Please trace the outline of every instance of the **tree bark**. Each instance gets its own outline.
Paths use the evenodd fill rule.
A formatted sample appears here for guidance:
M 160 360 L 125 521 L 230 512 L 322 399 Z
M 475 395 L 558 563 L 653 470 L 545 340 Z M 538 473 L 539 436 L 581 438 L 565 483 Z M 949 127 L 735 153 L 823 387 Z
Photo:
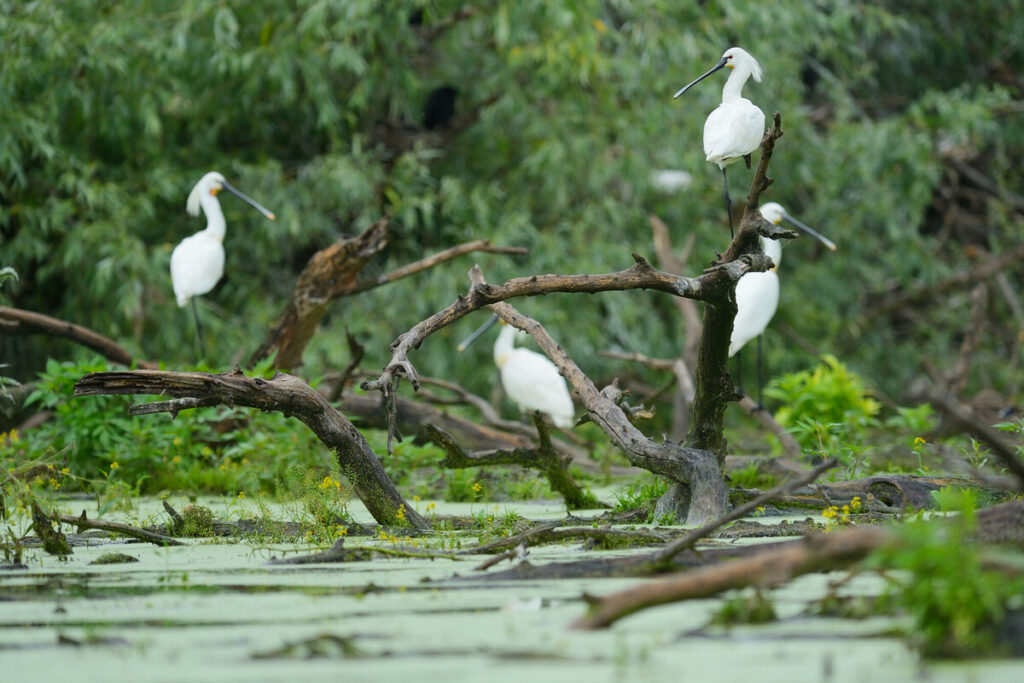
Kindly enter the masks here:
M 250 357 L 249 364 L 253 365 L 276 351 L 275 367 L 285 369 L 296 367 L 301 364 L 301 356 L 326 311 L 330 301 L 355 284 L 356 279 L 368 261 L 385 247 L 388 221 L 384 218 L 373 224 L 359 236 L 340 240 L 314 254 L 298 278 L 292 297 L 260 346 Z
M 477 240 L 452 247 L 373 279 L 359 282 L 358 277 L 369 260 L 382 251 L 386 245 L 388 218 L 382 218 L 357 237 L 340 240 L 314 254 L 298 279 L 291 299 L 261 345 L 250 357 L 249 364 L 253 365 L 276 351 L 275 367 L 282 370 L 300 366 L 302 354 L 314 334 L 330 303 L 335 299 L 360 293 L 408 277 L 465 254 L 478 251 L 521 254 L 526 252 L 524 248 L 491 246 L 488 240 Z

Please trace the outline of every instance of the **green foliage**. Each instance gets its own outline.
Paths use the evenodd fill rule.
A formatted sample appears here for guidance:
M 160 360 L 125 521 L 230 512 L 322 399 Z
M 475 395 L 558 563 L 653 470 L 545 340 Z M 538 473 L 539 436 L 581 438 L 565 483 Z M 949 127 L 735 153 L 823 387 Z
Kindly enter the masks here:
M 79 363 L 49 361 L 27 403 L 54 412 L 54 417 L 14 441 L 0 443 L 0 462 L 63 460 L 75 475 L 65 488 L 93 490 L 120 483 L 142 493 L 166 490 L 223 493 L 274 491 L 290 468 L 336 467 L 327 451 L 304 425 L 276 414 L 242 412 L 224 408 L 206 408 L 184 412 L 175 419 L 165 416 L 129 416 L 128 409 L 138 398 L 115 396 L 72 398 L 73 384 L 86 373 L 110 370 L 106 361 L 96 358 Z
M 740 593 L 724 601 L 721 606 L 712 617 L 712 623 L 725 626 L 731 626 L 747 624 L 762 624 L 778 620 L 773 601 L 765 597 L 759 589 L 752 594 Z
M 656 502 L 667 490 L 667 483 L 660 478 L 650 475 L 645 475 L 619 487 L 615 492 L 615 500 L 614 511 L 618 512 L 632 510 L 647 506 L 651 507 L 653 515 L 653 507 Z
M 807 417 L 826 423 L 849 422 L 859 426 L 873 425 L 875 416 L 880 408 L 880 404 L 869 397 L 862 380 L 832 355 L 824 355 L 816 368 L 786 375 L 773 380 L 766 390 L 766 394 L 784 403 L 776 414 L 776 420 L 784 426 L 792 426 L 798 418 Z
M 982 549 L 968 539 L 976 522 L 973 494 L 946 490 L 937 498 L 949 507 L 959 507 L 961 514 L 951 517 L 948 525 L 917 521 L 906 526 L 902 534 L 902 541 L 874 554 L 871 563 L 875 567 L 904 570 L 885 574 L 890 584 L 887 597 L 891 604 L 909 614 L 913 620 L 907 635 L 910 642 L 929 657 L 968 657 L 1000 654 L 995 636 L 1008 605 L 1024 594 L 1024 578 L 985 568 Z
M 775 486 L 775 478 L 770 475 L 761 473 L 757 463 L 752 463 L 745 467 L 728 472 L 733 486 L 748 489 L 767 489 Z
M 875 417 L 881 405 L 869 397 L 861 379 L 833 356 L 825 355 L 816 368 L 785 375 L 773 380 L 765 390 L 765 394 L 783 403 L 774 416 L 779 423 L 790 430 L 804 449 L 821 449 L 828 453 L 837 453 L 841 445 L 849 449 L 853 440 L 862 435 L 866 428 L 877 424 Z
M 181 535 L 189 537 L 205 537 L 213 535 L 213 512 L 206 506 L 194 504 L 188 504 L 182 509 L 181 514 L 183 521 L 180 531 Z
M 936 306 L 906 325 L 859 326 L 876 290 L 936 282 L 966 267 L 968 258 L 957 239 L 942 239 L 930 207 L 949 158 L 985 159 L 993 182 L 1007 189 L 1021 186 L 1022 122 L 1014 113 L 1012 80 L 988 77 L 1024 71 L 1016 44 L 1023 20 L 1006 3 L 890 2 L 869 5 L 741 1 L 724 4 L 501 1 L 463 13 L 464 0 L 185 3 L 159 0 L 106 4 L 0 0 L 4 68 L 0 74 L 0 233 L 5 259 L 22 277 L 3 289 L 13 305 L 80 322 L 115 338 L 137 355 L 179 365 L 192 360 L 191 325 L 172 300 L 167 269 L 172 246 L 203 225 L 183 212 L 185 195 L 203 172 L 216 168 L 279 215 L 271 224 L 228 196 L 223 203 L 228 221 L 226 278 L 199 302 L 217 367 L 253 349 L 283 304 L 310 252 L 390 214 L 389 252 L 368 269 L 371 275 L 464 240 L 482 238 L 531 248 L 526 258 L 481 254 L 478 260 L 491 280 L 534 273 L 608 271 L 626 266 L 630 251 L 651 251 L 647 214 L 659 213 L 673 229 L 697 235 L 694 265 L 724 248 L 718 172 L 704 161 L 699 142 L 704 118 L 719 100 L 720 80 L 695 90 L 680 104 L 667 95 L 706 68 L 737 35 L 765 67 L 765 84 L 749 84 L 747 94 L 767 112 L 782 111 L 787 135 L 777 148 L 770 197 L 837 239 L 840 251 L 825 255 L 803 240 L 787 249 L 779 321 L 839 354 L 889 391 L 902 386 L 923 352 L 940 363 L 957 351 L 948 330 L 963 328 L 957 306 Z M 561 295 L 523 303 L 593 376 L 609 375 L 620 366 L 595 354 L 608 346 L 668 358 L 679 346 L 678 319 L 669 297 L 632 291 L 592 297 Z M 392 338 L 466 289 L 464 258 L 346 302 L 307 349 L 304 368 L 313 375 L 344 365 L 347 353 L 336 341 L 344 325 L 367 341 L 367 368 L 382 365 Z M 417 353 L 422 372 L 456 379 L 480 391 L 493 381 L 485 347 L 455 358 L 450 344 L 476 321 L 444 331 Z M 58 340 L 4 336 L 0 351 L 22 381 L 41 371 L 47 357 L 86 356 Z M 1019 222 L 994 198 L 984 201 L 989 251 L 997 252 L 1024 239 Z M 436 88 L 456 87 L 455 120 L 471 124 L 424 130 L 424 104 Z M 687 169 L 695 179 L 683 195 L 668 195 L 651 185 L 652 170 Z M 769 350 L 768 368 L 793 371 L 802 359 L 779 344 Z M 996 356 L 1001 339 L 995 334 L 978 352 Z M 737 167 L 730 179 L 741 189 L 751 176 Z

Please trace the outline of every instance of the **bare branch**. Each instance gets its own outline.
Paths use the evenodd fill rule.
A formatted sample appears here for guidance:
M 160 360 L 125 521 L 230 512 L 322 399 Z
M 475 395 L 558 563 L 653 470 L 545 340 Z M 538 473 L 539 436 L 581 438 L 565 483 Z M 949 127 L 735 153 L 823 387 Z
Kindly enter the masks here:
M 420 260 L 404 266 L 376 278 L 359 283 L 346 292 L 345 295 L 354 295 L 413 275 L 460 256 L 474 252 L 484 252 L 502 254 L 516 254 L 520 255 L 529 253 L 528 248 L 518 247 L 506 247 L 492 246 L 489 240 L 477 240 L 452 247 Z
M 61 522 L 75 525 L 79 533 L 84 529 L 96 529 L 116 533 L 163 546 L 180 546 L 185 544 L 174 538 L 122 523 L 95 519 L 88 519 L 84 509 L 79 517 L 71 515 L 59 515 L 58 518 Z
M 0 306 L 0 321 L 6 334 L 28 334 L 36 332 L 64 337 L 94 350 L 113 362 L 128 366 L 135 364 L 139 368 L 154 369 L 158 367 L 155 363 L 134 358 L 127 350 L 109 338 L 83 326 L 34 312 L 4 306 Z

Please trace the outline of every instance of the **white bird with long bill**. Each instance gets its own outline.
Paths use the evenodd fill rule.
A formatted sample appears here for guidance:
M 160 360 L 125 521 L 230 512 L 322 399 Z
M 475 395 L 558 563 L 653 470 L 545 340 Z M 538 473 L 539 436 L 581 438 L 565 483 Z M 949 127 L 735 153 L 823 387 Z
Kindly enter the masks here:
M 673 98 L 678 98 L 697 83 L 723 68 L 733 69 L 723 87 L 721 104 L 707 117 L 703 132 L 703 145 L 707 161 L 718 164 L 722 172 L 725 200 L 731 236 L 733 232 L 731 208 L 726 171 L 726 166 L 749 155 L 760 145 L 765 129 L 765 114 L 750 101 L 742 97 L 742 88 L 751 75 L 757 83 L 762 80 L 762 69 L 754 57 L 740 47 L 732 47 L 726 51 L 714 67 L 676 92 Z
M 193 216 L 198 216 L 201 208 L 207 219 L 207 228 L 184 239 L 176 246 L 171 255 L 170 268 L 173 288 L 179 307 L 185 307 L 191 299 L 199 347 L 203 347 L 201 327 L 194 297 L 208 293 L 221 278 L 224 270 L 225 254 L 223 245 L 226 229 L 225 218 L 216 195 L 224 188 L 255 208 L 270 220 L 275 220 L 275 215 L 257 202 L 229 184 L 221 173 L 209 172 L 202 177 L 189 194 L 186 205 L 187 212 Z
M 503 327 L 494 345 L 493 354 L 495 365 L 499 368 L 501 380 L 506 394 L 519 408 L 521 412 L 539 411 L 548 415 L 556 426 L 563 428 L 571 428 L 575 422 L 574 406 L 565 381 L 554 364 L 544 355 L 527 349 L 514 347 L 514 338 L 525 333 L 501 321 Z M 462 351 L 498 321 L 498 316 L 494 315 L 459 345 L 458 350 Z
M 737 355 L 742 347 L 752 339 L 758 338 L 758 369 L 759 403 L 762 383 L 761 372 L 761 336 L 772 319 L 777 309 L 780 295 L 780 283 L 777 271 L 781 258 L 782 247 L 779 241 L 761 236 L 759 241 L 765 253 L 775 264 L 768 272 L 749 272 L 743 275 L 736 284 L 735 293 L 737 309 L 728 354 L 730 358 Z M 776 225 L 784 220 L 820 241 L 831 250 L 836 250 L 836 245 L 830 240 L 790 215 L 780 204 L 772 202 L 761 206 L 760 211 L 764 219 Z

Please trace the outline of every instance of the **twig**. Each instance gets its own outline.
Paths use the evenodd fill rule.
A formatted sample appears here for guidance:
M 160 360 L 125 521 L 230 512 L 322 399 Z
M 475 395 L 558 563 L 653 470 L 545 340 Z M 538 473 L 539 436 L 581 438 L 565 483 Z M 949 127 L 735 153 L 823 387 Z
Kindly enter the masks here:
M 529 253 L 529 249 L 522 247 L 504 247 L 491 245 L 489 240 L 477 240 L 449 248 L 415 262 L 406 265 L 373 279 L 361 282 L 344 293 L 348 295 L 355 295 L 383 285 L 391 283 L 418 273 L 450 260 L 469 253 L 476 252 L 523 255 Z
M 346 384 L 358 367 L 364 356 L 365 350 L 352 333 L 346 328 L 345 332 L 347 345 L 349 350 L 349 361 L 343 370 L 335 376 L 331 376 L 331 380 L 334 384 L 327 396 L 328 400 L 332 403 L 338 400 L 342 393 Z
M 584 595 L 590 606 L 589 612 L 573 623 L 572 628 L 583 629 L 605 628 L 621 618 L 649 607 L 683 600 L 713 596 L 727 590 L 750 586 L 775 586 L 810 572 L 829 571 L 845 568 L 867 556 L 870 552 L 900 542 L 899 536 L 891 530 L 877 527 L 853 527 L 826 534 L 816 534 L 795 542 L 785 542 L 768 546 L 751 556 L 692 570 L 667 579 L 646 583 L 600 598 Z M 1024 538 L 1024 502 L 1016 501 L 986 508 L 977 512 L 977 525 L 972 538 L 985 543 L 1016 545 Z
M 174 538 L 121 523 L 102 520 L 92 520 L 88 518 L 84 509 L 79 517 L 71 515 L 61 515 L 57 517 L 61 522 L 75 525 L 79 534 L 84 529 L 94 529 L 117 533 L 161 546 L 180 546 L 185 544 Z

